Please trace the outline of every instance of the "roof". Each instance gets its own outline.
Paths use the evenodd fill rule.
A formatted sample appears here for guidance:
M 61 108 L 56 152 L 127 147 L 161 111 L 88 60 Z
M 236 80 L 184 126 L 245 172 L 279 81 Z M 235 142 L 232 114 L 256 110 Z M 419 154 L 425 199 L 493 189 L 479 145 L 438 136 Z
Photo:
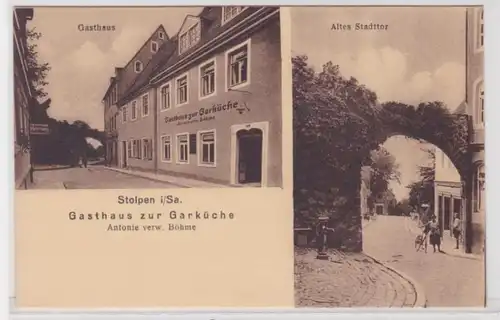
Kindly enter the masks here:
M 467 112 L 467 102 L 464 100 L 455 110 L 453 113 L 458 114 L 466 114 Z
M 123 91 L 123 95 L 120 99 L 120 102 L 126 101 L 129 97 L 138 93 L 149 85 L 150 80 L 164 72 L 179 62 L 186 56 L 195 51 L 216 37 L 239 23 L 244 19 L 256 12 L 265 8 L 272 12 L 280 7 L 274 7 L 252 6 L 248 7 L 235 17 L 226 23 L 222 24 L 222 6 L 206 6 L 197 16 L 187 15 L 183 21 L 176 35 L 167 40 L 161 45 L 159 50 L 147 64 L 142 72 L 133 82 L 131 86 Z M 179 55 L 178 44 L 179 35 L 188 18 L 199 18 L 201 25 L 201 38 L 198 43 Z
M 160 30 L 164 32 L 166 36 L 166 41 L 164 42 L 168 42 L 168 35 L 165 30 L 163 24 L 160 24 L 150 35 L 146 40 L 135 53 L 131 59 L 123 66 L 125 67 L 115 67 L 115 73 L 119 72 L 125 69 L 126 69 L 142 50 L 149 42 L 154 35 Z M 111 81 L 103 97 L 104 100 L 107 95 L 108 95 L 112 86 L 116 81 L 117 77 L 114 77 L 113 81 Z M 129 91 L 127 90 L 131 87 L 129 85 L 129 88 L 122 88 L 124 92 Z

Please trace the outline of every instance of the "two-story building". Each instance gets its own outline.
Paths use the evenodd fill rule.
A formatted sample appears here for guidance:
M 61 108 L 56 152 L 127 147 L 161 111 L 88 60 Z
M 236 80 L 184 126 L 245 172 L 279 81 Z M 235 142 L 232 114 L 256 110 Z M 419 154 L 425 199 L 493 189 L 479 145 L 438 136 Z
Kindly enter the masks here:
M 465 99 L 455 112 L 470 115 L 472 127 L 472 135 L 469 148 L 472 154 L 471 168 L 473 168 L 473 194 L 468 198 L 472 199 L 472 210 L 471 221 L 467 221 L 460 199 L 462 190 L 461 191 L 460 177 L 448 157 L 437 149 L 436 156 L 435 202 L 435 214 L 441 219 L 443 231 L 450 230 L 449 236 L 451 236 L 451 228 L 453 221 L 453 212 L 460 212 L 464 232 L 470 232 L 471 253 L 480 253 L 484 250 L 485 234 L 485 182 L 484 159 L 484 128 L 485 122 L 484 99 L 484 20 L 482 7 L 471 7 L 466 10 L 465 18 L 466 30 L 466 82 Z
M 170 37 L 162 27 L 158 28 L 130 62 L 133 72 L 126 76 L 123 70 L 117 78 L 118 98 L 119 120 L 117 126 L 119 143 L 118 166 L 135 170 L 153 171 L 162 174 L 182 176 L 229 185 L 262 186 L 282 186 L 282 166 L 281 51 L 279 7 L 205 7 L 199 15 L 186 17 L 176 35 Z M 143 51 L 151 53 L 140 56 Z
M 33 88 L 28 73 L 28 68 L 26 59 L 27 55 L 27 22 L 33 18 L 34 13 L 32 8 L 17 8 L 13 10 L 13 16 L 14 26 L 13 30 L 14 54 L 14 118 L 15 162 L 15 188 L 26 189 L 32 181 L 30 175 L 31 171 L 30 146 L 29 132 L 30 128 L 30 109 L 37 103 L 33 96 Z

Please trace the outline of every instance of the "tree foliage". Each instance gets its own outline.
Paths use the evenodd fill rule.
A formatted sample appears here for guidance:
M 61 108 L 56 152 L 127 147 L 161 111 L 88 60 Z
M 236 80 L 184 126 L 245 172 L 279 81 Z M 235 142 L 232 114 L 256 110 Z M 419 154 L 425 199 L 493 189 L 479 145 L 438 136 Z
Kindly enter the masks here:
M 419 205 L 424 203 L 429 204 L 431 208 L 434 206 L 434 191 L 435 169 L 435 153 L 434 149 L 428 148 L 424 148 L 423 151 L 426 152 L 429 161 L 428 164 L 419 166 L 418 169 L 419 180 L 415 181 L 406 187 L 410 189 L 409 196 L 409 202 L 410 206 L 415 207 L 419 207 Z
M 308 225 L 319 214 L 325 213 L 340 221 L 347 214 L 346 210 L 352 203 L 352 193 L 359 191 L 359 177 L 362 163 L 370 163 L 369 152 L 378 145 L 378 141 L 374 141 L 373 137 L 377 135 L 376 126 L 355 114 L 352 109 L 361 109 L 366 113 L 374 115 L 373 108 L 377 102 L 376 94 L 360 84 L 353 78 L 347 79 L 340 74 L 339 67 L 330 62 L 324 65 L 320 72 L 316 72 L 308 65 L 306 56 L 297 56 L 292 59 L 293 66 L 294 158 L 294 196 L 296 215 L 296 223 Z
M 372 195 L 376 197 L 380 195 L 388 190 L 390 181 L 395 181 L 400 183 L 401 173 L 400 175 L 399 167 L 394 156 L 386 149 L 382 147 L 380 147 L 371 152 L 371 173 L 370 186 Z
M 42 36 L 41 32 L 37 32 L 35 28 L 27 29 L 26 37 L 27 35 L 27 52 L 26 56 L 28 77 L 30 80 L 34 88 L 34 98 L 42 98 L 48 95 L 45 90 L 45 86 L 48 85 L 47 77 L 49 72 L 51 68 L 48 62 L 42 62 L 39 56 L 38 47 L 38 41 Z

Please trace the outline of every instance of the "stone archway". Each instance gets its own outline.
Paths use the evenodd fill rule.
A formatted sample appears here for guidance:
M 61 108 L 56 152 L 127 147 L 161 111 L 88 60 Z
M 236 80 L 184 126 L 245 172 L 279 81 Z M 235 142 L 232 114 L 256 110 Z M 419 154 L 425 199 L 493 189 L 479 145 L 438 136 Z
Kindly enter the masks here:
M 449 158 L 456 168 L 461 178 L 462 188 L 462 202 L 466 219 L 466 250 L 470 251 L 471 238 L 470 233 L 470 218 L 472 210 L 473 172 L 471 164 L 471 154 L 469 150 L 470 132 L 470 119 L 468 115 L 451 113 L 440 103 L 435 102 L 429 103 L 422 103 L 415 107 L 401 103 L 391 102 L 375 106 L 375 114 L 364 114 L 355 109 L 356 114 L 379 128 L 377 140 L 380 145 L 393 136 L 400 135 L 429 143 L 441 149 Z M 354 188 L 356 193 L 350 202 L 354 210 L 349 210 L 352 216 L 345 220 L 351 222 L 342 227 L 344 249 L 350 251 L 362 251 L 361 215 L 358 209 L 361 201 L 357 196 L 359 188 L 361 188 L 361 179 L 359 185 Z M 353 175 L 361 171 L 361 166 L 353 166 Z

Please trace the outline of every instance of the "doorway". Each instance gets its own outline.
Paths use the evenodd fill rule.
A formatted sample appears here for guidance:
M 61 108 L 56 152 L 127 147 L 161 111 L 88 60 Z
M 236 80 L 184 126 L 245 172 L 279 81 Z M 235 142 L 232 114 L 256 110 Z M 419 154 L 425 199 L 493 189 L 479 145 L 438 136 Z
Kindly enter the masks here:
M 121 146 L 121 157 L 122 161 L 121 162 L 121 166 L 122 168 L 126 168 L 127 166 L 127 143 L 126 141 L 122 141 Z
M 263 141 L 263 131 L 257 128 L 253 128 L 248 130 L 239 130 L 237 133 L 237 153 L 238 157 L 237 166 L 237 178 L 239 184 L 256 184 L 260 185 L 262 182 L 262 167 L 263 163 L 262 159 Z
M 384 213 L 384 205 L 382 204 L 376 204 L 375 207 L 375 213 L 378 215 L 383 215 Z
M 444 197 L 444 209 L 443 226 L 444 230 L 450 230 L 451 216 L 451 198 L 449 197 Z

